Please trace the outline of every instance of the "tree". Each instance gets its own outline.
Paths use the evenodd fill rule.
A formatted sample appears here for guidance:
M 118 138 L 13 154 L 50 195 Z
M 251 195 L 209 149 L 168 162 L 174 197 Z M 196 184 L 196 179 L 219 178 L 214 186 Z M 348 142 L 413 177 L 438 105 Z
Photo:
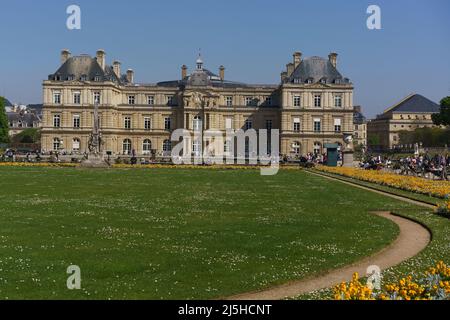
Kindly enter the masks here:
M 440 113 L 434 114 L 432 116 L 433 123 L 436 125 L 450 126 L 450 96 L 447 96 L 440 101 Z
M 35 144 L 40 142 L 40 130 L 36 128 L 27 128 L 20 133 L 12 137 L 12 143 L 21 143 L 25 144 L 27 143 L 31 143 Z
M 5 108 L 5 100 L 4 98 L 0 96 L 0 143 L 9 143 L 9 128 L 8 121 Z

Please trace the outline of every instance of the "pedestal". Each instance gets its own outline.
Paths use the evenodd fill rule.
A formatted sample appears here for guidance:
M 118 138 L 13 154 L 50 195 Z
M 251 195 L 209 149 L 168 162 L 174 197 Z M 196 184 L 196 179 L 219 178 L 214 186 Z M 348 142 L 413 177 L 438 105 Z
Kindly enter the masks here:
M 344 151 L 343 154 L 343 167 L 354 167 L 354 152 L 352 151 Z
M 108 168 L 109 166 L 109 164 L 104 160 L 102 156 L 93 154 L 89 154 L 87 159 L 83 160 L 81 163 L 81 167 L 90 168 Z

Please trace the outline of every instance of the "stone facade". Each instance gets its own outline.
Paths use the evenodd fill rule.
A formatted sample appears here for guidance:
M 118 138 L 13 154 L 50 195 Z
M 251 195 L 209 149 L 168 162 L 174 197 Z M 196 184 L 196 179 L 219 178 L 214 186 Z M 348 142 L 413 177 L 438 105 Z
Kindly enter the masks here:
M 87 152 L 89 135 L 92 131 L 94 103 L 98 102 L 102 140 L 102 152 L 114 155 L 128 154 L 133 150 L 139 155 L 155 154 L 160 155 L 168 154 L 171 148 L 170 137 L 173 130 L 179 128 L 190 130 L 199 125 L 202 130 L 211 129 L 280 129 L 280 154 L 290 156 L 300 155 L 309 152 L 324 152 L 322 146 L 326 143 L 343 143 L 343 134 L 353 134 L 353 84 L 347 79 L 336 70 L 337 54 L 331 53 L 328 59 L 317 57 L 302 59 L 300 53 L 295 53 L 292 61 L 281 75 L 281 83 L 274 85 L 253 85 L 225 80 L 225 68 L 221 66 L 217 75 L 204 68 L 201 56 L 196 62 L 196 69 L 189 74 L 186 65 L 182 66 L 180 80 L 166 81 L 153 84 L 138 84 L 134 82 L 134 72 L 130 69 L 122 75 L 120 62 L 115 61 L 112 66 L 107 66 L 104 51 L 99 49 L 95 58 L 85 55 L 71 57 L 69 50 L 63 50 L 61 57 L 61 67 L 43 83 L 43 98 L 42 147 L 44 151 L 56 150 L 77 153 Z
M 353 116 L 354 132 L 353 136 L 354 138 L 354 145 L 357 146 L 361 146 L 365 148 L 367 145 L 367 121 L 363 114 L 362 115 L 362 110 L 361 106 L 355 106 L 354 109 L 354 118 Z

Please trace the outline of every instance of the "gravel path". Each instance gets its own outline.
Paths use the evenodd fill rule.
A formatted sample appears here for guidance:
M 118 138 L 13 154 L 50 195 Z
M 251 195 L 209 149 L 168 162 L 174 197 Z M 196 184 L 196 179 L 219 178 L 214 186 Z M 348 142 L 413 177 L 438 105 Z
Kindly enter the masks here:
M 288 283 L 261 291 L 240 294 L 226 298 L 228 300 L 274 300 L 297 296 L 302 294 L 321 289 L 330 287 L 344 281 L 350 281 L 354 272 L 358 272 L 361 275 L 366 275 L 367 268 L 372 265 L 376 265 L 382 270 L 396 265 L 416 255 L 426 247 L 430 241 L 431 236 L 428 230 L 420 224 L 408 219 L 394 215 L 389 212 L 373 212 L 376 214 L 391 220 L 399 226 L 400 232 L 396 240 L 388 246 L 372 256 L 367 257 L 353 264 L 329 271 L 322 275 Z M 324 177 L 367 190 L 386 195 L 388 194 L 358 185 L 329 177 Z M 427 207 L 432 207 L 432 206 L 398 196 L 388 195 L 397 199 Z

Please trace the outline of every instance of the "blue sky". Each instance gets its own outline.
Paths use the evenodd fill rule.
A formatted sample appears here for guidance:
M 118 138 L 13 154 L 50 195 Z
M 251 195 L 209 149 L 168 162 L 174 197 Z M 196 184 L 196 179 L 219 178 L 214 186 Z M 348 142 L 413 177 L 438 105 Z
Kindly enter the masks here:
M 318 55 L 326 57 L 331 50 L 338 53 L 338 68 L 344 76 L 349 77 L 355 85 L 355 104 L 362 105 L 366 114 L 372 117 L 409 93 L 417 92 L 437 102 L 444 96 L 450 95 L 450 0 L 385 1 L 373 0 L 369 1 L 233 0 L 148 1 L 138 0 L 119 1 L 51 0 L 42 1 L 22 0 L 9 1 L 0 0 L 2 16 L 0 62 L 0 93 L 14 102 L 37 103 L 42 100 L 41 84 L 44 79 L 58 68 L 61 49 L 67 48 L 74 54 L 87 53 L 93 55 L 98 48 L 106 49 L 108 63 L 119 58 L 123 69 L 133 68 L 138 82 L 154 82 L 180 78 L 180 65 L 186 64 L 191 70 L 200 47 L 207 68 L 215 72 L 222 63 L 226 68 L 226 79 L 253 83 L 278 83 L 280 73 L 291 60 L 293 51 L 300 51 L 306 56 Z M 69 31 L 66 27 L 66 7 L 71 4 L 80 5 L 82 13 L 82 29 Z M 381 7 L 382 30 L 368 30 L 366 26 L 367 8 L 371 3 Z

